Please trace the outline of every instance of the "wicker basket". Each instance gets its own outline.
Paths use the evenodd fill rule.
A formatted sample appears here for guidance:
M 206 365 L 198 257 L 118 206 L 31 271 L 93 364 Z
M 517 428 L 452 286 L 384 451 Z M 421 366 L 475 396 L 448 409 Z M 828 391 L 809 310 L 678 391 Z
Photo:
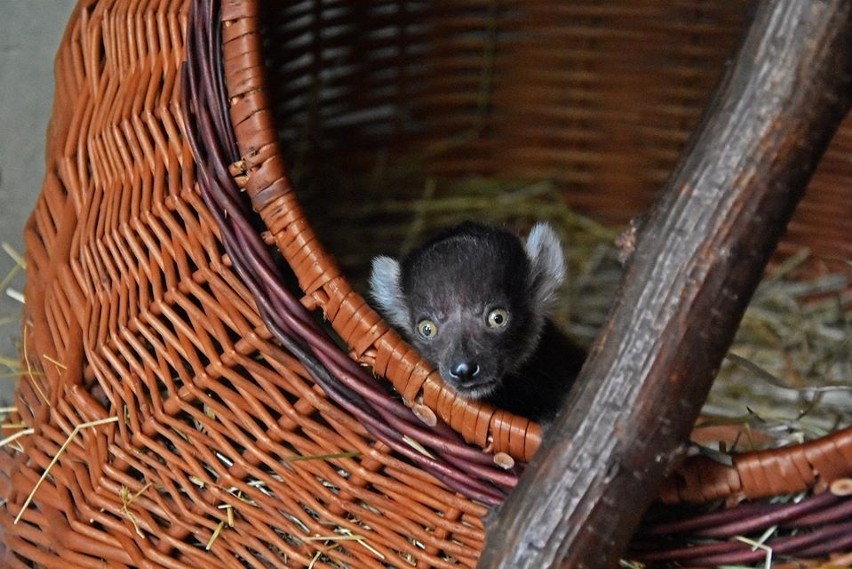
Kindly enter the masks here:
M 499 503 L 539 444 L 539 427 L 522 418 L 458 399 L 370 308 L 319 242 L 287 170 L 298 161 L 301 185 L 334 172 L 366 173 L 381 153 L 389 163 L 417 153 L 430 175 L 554 180 L 571 206 L 607 224 L 623 223 L 646 208 L 668 175 L 749 18 L 748 2 L 617 2 L 598 5 L 532 1 L 510 6 L 486 2 L 301 2 L 291 4 L 228 0 L 220 12 L 210 3 L 185 0 L 81 0 L 57 54 L 55 106 L 47 140 L 47 171 L 41 195 L 28 225 L 24 368 L 14 421 L 29 427 L 0 453 L 0 488 L 7 504 L 0 515 L 4 567 L 473 566 L 482 547 L 486 506 Z M 852 429 L 804 445 L 738 457 L 734 467 L 688 463 L 663 498 L 697 501 L 736 496 L 756 498 L 802 491 L 852 474 Z M 762 504 L 654 527 L 650 536 L 690 531 L 705 535 L 732 535 L 782 521 L 815 528 L 810 539 L 776 544 L 777 550 L 815 558 L 851 549 L 850 500 L 826 491 L 791 507 Z M 811 247 L 815 271 L 852 257 L 852 216 L 834 214 L 838 203 L 852 203 L 852 123 L 847 119 L 827 153 L 778 253 Z M 635 545 L 639 557 L 708 563 L 761 560 L 744 543 L 706 551 L 652 546 L 651 539 Z M 415 413 L 386 391 L 365 365 L 387 378 Z M 337 340 L 310 313 L 318 308 L 329 322 Z M 298 296 L 283 284 L 290 268 L 298 282 Z M 452 152 L 431 152 L 451 139 Z M 331 187 L 324 199 L 342 199 Z

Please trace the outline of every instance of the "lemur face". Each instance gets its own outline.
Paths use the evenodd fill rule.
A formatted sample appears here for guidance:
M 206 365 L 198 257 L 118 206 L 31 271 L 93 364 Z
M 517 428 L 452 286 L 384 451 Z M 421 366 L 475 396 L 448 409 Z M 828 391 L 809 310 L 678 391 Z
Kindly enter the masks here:
M 435 364 L 444 380 L 462 395 L 476 399 L 485 398 L 498 387 L 501 377 L 519 365 L 526 349 L 526 338 L 533 334 L 528 288 L 529 262 L 518 239 L 510 235 L 498 234 L 472 237 L 466 234 L 457 234 L 415 252 L 402 265 L 402 288 L 408 310 L 407 336 L 424 357 Z
M 503 377 L 517 370 L 535 349 L 555 292 L 564 278 L 565 268 L 560 244 L 553 230 L 545 224 L 538 224 L 525 242 L 509 231 L 467 222 L 441 235 L 414 251 L 400 263 L 388 257 L 374 258 L 371 285 L 373 297 L 387 318 L 399 329 L 427 360 L 433 363 L 446 383 L 462 395 L 474 399 L 486 398 L 499 388 Z

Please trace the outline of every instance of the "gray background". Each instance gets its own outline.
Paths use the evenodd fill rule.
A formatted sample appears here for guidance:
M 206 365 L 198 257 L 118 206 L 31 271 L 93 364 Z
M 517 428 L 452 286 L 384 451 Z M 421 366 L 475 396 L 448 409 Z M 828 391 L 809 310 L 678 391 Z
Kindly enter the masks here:
M 0 0 L 0 111 L 0 242 L 9 242 L 19 253 L 23 251 L 22 230 L 40 190 L 44 172 L 44 150 L 46 126 L 50 117 L 54 91 L 53 60 L 74 4 L 74 0 Z M 20 335 L 20 303 L 9 299 L 4 288 L 0 293 L 0 356 L 17 358 Z M 8 369 L 0 364 L 0 405 L 7 406 L 13 397 L 15 379 L 8 377 Z M 14 266 L 13 260 L 0 249 L 0 282 Z M 23 291 L 23 277 L 19 276 L 9 286 Z

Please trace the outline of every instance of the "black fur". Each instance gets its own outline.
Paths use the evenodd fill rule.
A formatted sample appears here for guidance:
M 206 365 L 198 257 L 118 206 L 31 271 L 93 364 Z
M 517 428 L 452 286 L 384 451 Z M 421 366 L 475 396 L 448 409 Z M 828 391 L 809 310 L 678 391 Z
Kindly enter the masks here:
M 488 401 L 497 406 L 536 420 L 548 420 L 553 417 L 585 357 L 584 352 L 568 340 L 547 317 L 557 289 L 564 278 L 564 261 L 558 240 L 550 228 L 543 224 L 536 227 L 526 241 L 503 229 L 467 222 L 430 240 L 398 263 L 384 256 L 374 260 L 371 282 L 373 296 L 386 316 L 438 370 L 445 382 L 464 396 Z M 417 330 L 420 323 L 424 323 L 428 337 Z
M 549 421 L 553 419 L 584 362 L 586 357 L 586 352 L 567 337 L 551 320 L 547 319 L 537 349 L 518 371 L 504 377 L 500 388 L 485 399 L 492 404 L 516 414 L 540 421 Z

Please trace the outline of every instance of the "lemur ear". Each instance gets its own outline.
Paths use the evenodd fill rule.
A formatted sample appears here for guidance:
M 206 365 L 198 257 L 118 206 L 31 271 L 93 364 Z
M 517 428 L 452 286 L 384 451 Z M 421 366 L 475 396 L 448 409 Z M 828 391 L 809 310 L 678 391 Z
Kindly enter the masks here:
M 410 326 L 408 310 L 400 284 L 400 264 L 394 259 L 387 256 L 377 256 L 372 261 L 372 267 L 370 279 L 370 291 L 372 297 L 385 317 L 395 326 L 404 330 L 409 330 Z
M 566 278 L 566 265 L 562 247 L 559 239 L 553 228 L 548 223 L 537 223 L 532 229 L 524 243 L 526 252 L 531 262 L 531 288 L 536 309 L 545 313 L 551 309 L 556 299 L 558 290 Z

